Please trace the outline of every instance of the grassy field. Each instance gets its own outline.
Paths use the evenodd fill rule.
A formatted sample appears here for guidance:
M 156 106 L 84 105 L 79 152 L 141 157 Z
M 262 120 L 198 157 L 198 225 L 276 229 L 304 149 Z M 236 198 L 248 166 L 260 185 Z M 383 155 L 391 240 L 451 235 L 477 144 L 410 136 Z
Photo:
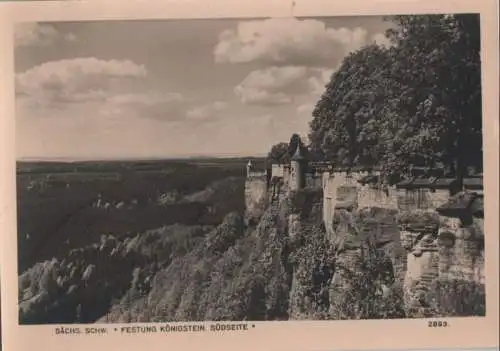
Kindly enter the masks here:
M 117 237 L 129 236 L 166 225 L 177 223 L 188 225 L 215 225 L 221 222 L 224 216 L 232 210 L 243 211 L 244 204 L 243 191 L 246 159 L 205 159 L 134 161 L 69 162 L 18 162 L 17 183 L 19 274 L 37 262 L 66 254 L 71 249 L 81 247 L 97 241 L 102 234 L 111 234 Z M 218 186 L 216 195 L 210 196 L 202 194 L 211 184 L 225 180 L 229 183 Z M 158 200 L 163 194 L 174 199 L 162 204 Z M 257 159 L 253 163 L 264 162 Z

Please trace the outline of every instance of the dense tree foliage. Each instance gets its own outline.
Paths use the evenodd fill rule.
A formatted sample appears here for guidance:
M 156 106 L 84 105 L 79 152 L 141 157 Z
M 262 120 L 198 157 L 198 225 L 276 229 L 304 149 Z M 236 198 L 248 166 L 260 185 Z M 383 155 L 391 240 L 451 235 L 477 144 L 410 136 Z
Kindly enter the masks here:
M 386 33 L 392 44 L 387 47 L 373 45 L 367 46 L 347 56 L 328 84 L 324 93 L 314 109 L 310 133 L 311 149 L 339 165 L 380 165 L 390 173 L 401 172 L 411 165 L 432 167 L 442 163 L 449 172 L 461 178 L 467 167 L 482 169 L 482 127 L 479 17 L 475 15 L 462 14 L 458 15 L 437 15 L 397 16 L 390 19 L 395 25 Z
M 288 158 L 288 144 L 285 142 L 281 142 L 272 146 L 272 147 L 267 156 L 267 160 L 269 164 L 278 163 L 284 163 L 286 158 Z
M 291 137 L 288 143 L 282 142 L 273 145 L 271 149 L 268 154 L 267 158 L 268 164 L 277 163 L 284 164 L 290 162 L 291 158 L 296 151 L 298 143 L 304 156 L 310 155 L 306 146 L 301 139 L 299 135 L 295 133 Z

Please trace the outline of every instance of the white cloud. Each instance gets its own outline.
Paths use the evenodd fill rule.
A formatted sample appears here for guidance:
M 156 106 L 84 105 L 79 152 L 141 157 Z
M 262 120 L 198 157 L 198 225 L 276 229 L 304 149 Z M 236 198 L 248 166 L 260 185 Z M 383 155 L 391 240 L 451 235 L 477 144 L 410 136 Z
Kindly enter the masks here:
M 252 71 L 234 90 L 238 98 L 245 104 L 271 105 L 286 104 L 292 103 L 296 97 L 307 94 L 315 97 L 321 93 L 325 85 L 329 80 L 333 70 L 312 67 L 298 66 L 289 66 L 279 67 L 273 66 L 268 68 L 259 70 Z
M 352 29 L 346 28 L 329 28 L 323 22 L 311 19 L 301 20 L 293 18 L 276 18 L 270 19 L 240 22 L 236 30 L 227 30 L 220 34 L 219 41 L 214 50 L 215 60 L 221 63 L 240 63 L 258 61 L 276 65 L 284 64 L 291 65 L 313 65 L 328 66 L 335 65 L 349 52 L 355 50 L 368 43 L 370 39 L 366 30 L 360 27 Z
M 227 108 L 227 103 L 220 101 L 215 101 L 213 103 L 196 107 L 190 109 L 186 112 L 186 116 L 189 120 L 196 121 L 203 121 L 210 120 L 216 118 L 219 113 Z
M 129 61 L 110 60 L 106 61 L 93 58 L 78 58 L 74 59 L 46 62 L 16 75 L 16 92 L 19 96 L 30 99 L 36 105 L 40 105 L 49 107 L 61 104 L 105 100 L 115 90 L 124 88 L 127 84 L 128 80 L 141 78 L 147 75 L 146 68 Z
M 107 99 L 107 102 L 112 104 L 119 105 L 150 105 L 148 106 L 156 105 L 160 103 L 177 102 L 184 102 L 184 97 L 180 94 L 176 93 L 156 94 L 158 93 L 144 94 L 139 94 L 130 93 L 126 94 L 123 94 L 112 96 Z
M 165 93 L 150 92 L 146 93 L 131 93 L 114 95 L 107 98 L 104 105 L 100 110 L 107 115 L 131 115 L 137 117 L 150 118 L 162 121 L 177 121 L 183 118 L 187 105 L 188 100 L 183 95 L 176 93 Z
M 59 41 L 63 41 L 72 42 L 76 41 L 76 36 L 72 33 L 62 34 L 52 25 L 48 24 L 30 23 L 18 23 L 15 28 L 15 41 L 14 39 L 15 46 L 47 46 Z
M 75 59 L 47 62 L 16 75 L 16 91 L 19 102 L 29 116 L 76 116 L 70 111 L 88 111 L 87 115 L 93 114 L 103 116 L 109 119 L 121 116 L 140 117 L 154 119 L 161 121 L 177 121 L 185 118 L 186 111 L 188 107 L 188 100 L 183 95 L 176 93 L 160 93 L 155 91 L 137 92 L 137 88 L 148 73 L 144 66 L 125 60 L 111 60 L 107 61 L 94 58 L 79 58 Z M 81 104 L 82 108 L 74 107 Z

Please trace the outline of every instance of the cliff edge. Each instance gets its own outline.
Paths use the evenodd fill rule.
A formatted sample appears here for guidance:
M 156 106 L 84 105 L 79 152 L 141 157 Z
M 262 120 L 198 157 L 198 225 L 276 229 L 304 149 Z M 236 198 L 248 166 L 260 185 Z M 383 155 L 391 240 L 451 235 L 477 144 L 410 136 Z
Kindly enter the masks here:
M 455 218 L 445 211 L 440 214 L 435 211 L 404 213 L 391 209 L 374 207 L 338 209 L 333 213 L 332 230 L 326 230 L 323 218 L 323 190 L 305 188 L 286 194 L 262 207 L 252 207 L 252 221 L 238 212 L 229 212 L 219 226 L 194 226 L 172 225 L 124 239 L 102 236 L 100 242 L 71 252 L 65 258 L 36 264 L 19 277 L 20 320 L 25 323 L 116 322 L 145 322 L 223 320 L 352 319 L 393 318 L 434 315 L 484 315 L 484 285 L 481 281 L 481 250 L 482 230 L 480 217 L 467 217 L 467 210 Z

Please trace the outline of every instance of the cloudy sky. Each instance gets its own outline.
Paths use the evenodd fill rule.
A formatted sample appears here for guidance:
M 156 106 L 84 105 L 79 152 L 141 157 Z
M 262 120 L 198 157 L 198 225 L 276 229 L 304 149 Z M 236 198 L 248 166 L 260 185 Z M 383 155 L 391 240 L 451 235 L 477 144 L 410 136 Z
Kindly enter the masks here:
M 384 44 L 383 32 L 390 25 L 377 16 L 345 18 L 228 20 L 112 21 L 95 22 L 26 24 L 18 25 L 15 34 L 17 158 L 54 158 L 91 159 L 173 157 L 192 155 L 264 155 L 274 143 L 288 140 L 292 133 L 307 134 L 312 109 L 330 76 L 347 53 L 374 41 Z

